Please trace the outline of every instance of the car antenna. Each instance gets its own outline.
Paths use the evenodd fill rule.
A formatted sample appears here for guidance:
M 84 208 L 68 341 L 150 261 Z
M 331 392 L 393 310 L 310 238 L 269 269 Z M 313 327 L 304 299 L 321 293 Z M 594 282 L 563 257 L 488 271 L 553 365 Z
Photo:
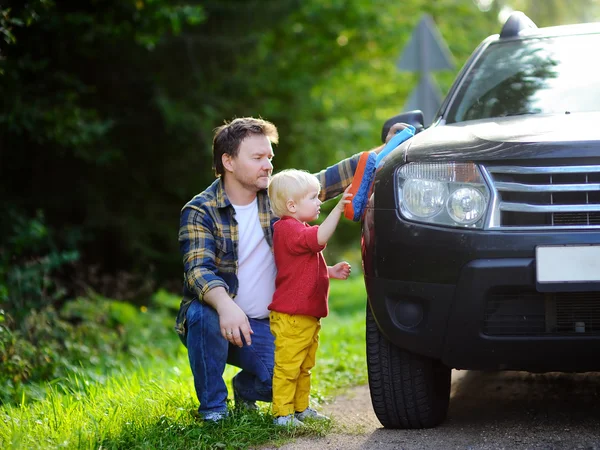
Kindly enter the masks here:
M 500 38 L 504 38 L 515 37 L 519 35 L 523 30 L 530 29 L 538 29 L 537 25 L 526 15 L 520 11 L 514 11 L 509 17 L 502 28 L 500 35 Z

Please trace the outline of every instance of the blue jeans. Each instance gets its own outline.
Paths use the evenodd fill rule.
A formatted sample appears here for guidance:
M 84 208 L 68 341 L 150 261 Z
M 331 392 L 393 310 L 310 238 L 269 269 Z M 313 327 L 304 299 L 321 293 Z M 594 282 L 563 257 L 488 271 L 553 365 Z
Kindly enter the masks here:
M 186 314 L 187 328 L 186 343 L 190 364 L 194 378 L 195 390 L 200 403 L 199 412 L 201 416 L 214 412 L 226 412 L 227 388 L 222 376 L 227 363 L 242 369 L 232 381 L 240 396 L 249 401 L 263 401 L 270 402 L 272 398 L 272 379 L 274 363 L 274 338 L 270 330 L 269 319 L 249 319 L 251 328 L 254 332 L 251 345 L 240 348 L 229 343 L 221 334 L 218 314 L 212 307 L 195 299 L 191 304 Z

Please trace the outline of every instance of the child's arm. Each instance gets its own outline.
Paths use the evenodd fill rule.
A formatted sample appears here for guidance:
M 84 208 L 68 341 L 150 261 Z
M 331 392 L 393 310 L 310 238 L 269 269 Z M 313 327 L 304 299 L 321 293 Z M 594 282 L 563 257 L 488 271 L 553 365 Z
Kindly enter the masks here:
M 344 280 L 349 277 L 351 271 L 351 267 L 349 263 L 345 261 L 342 261 L 333 266 L 328 266 L 328 270 L 329 278 L 339 279 Z
M 349 185 L 342 195 L 342 197 L 336 206 L 322 223 L 319 227 L 317 234 L 317 238 L 319 245 L 325 245 L 334 233 L 341 216 L 343 214 L 345 205 L 351 201 L 352 194 L 349 191 L 352 185 Z

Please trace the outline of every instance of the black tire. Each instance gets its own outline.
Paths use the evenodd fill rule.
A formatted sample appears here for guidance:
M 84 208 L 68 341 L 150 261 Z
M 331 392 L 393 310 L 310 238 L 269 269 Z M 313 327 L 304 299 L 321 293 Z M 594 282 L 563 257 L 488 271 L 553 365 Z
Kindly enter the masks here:
M 372 403 L 376 415 L 383 426 L 387 428 L 417 429 L 435 427 L 445 419 L 449 403 L 451 379 L 451 370 L 439 361 L 411 353 L 392 344 L 382 335 L 375 321 L 369 305 L 367 303 L 366 322 L 366 330 L 368 378 Z

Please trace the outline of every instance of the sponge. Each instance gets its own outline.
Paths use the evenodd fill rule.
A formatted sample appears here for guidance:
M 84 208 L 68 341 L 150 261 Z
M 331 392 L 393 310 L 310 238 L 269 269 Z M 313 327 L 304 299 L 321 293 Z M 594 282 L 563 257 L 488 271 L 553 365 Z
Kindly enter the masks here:
M 414 136 L 415 128 L 409 125 L 408 127 L 401 130 L 396 133 L 378 154 L 374 152 L 363 152 L 360 156 L 350 191 L 353 195 L 351 203 L 346 203 L 344 213 L 345 217 L 354 221 L 360 221 L 362 217 L 371 192 L 373 180 L 376 170 L 380 165 L 383 159 L 394 149 L 403 142 Z

